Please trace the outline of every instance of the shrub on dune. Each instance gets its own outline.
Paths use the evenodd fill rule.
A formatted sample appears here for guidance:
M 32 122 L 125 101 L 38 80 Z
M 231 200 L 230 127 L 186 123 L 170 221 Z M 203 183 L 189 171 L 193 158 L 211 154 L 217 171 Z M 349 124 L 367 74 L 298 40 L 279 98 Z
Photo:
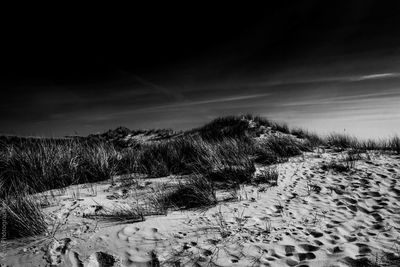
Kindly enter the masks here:
M 272 135 L 267 138 L 257 141 L 255 145 L 255 151 L 256 161 L 260 163 L 269 164 L 275 163 L 288 158 L 299 155 L 305 150 L 309 150 L 306 144 L 303 144 L 293 138 L 289 136 L 276 136 Z
M 182 209 L 198 208 L 210 206 L 215 205 L 217 202 L 215 191 L 214 184 L 207 179 L 199 175 L 196 175 L 186 180 L 180 181 L 174 188 L 158 191 L 152 201 L 154 206 L 156 206 L 160 210 L 165 210 L 169 208 L 178 208 Z

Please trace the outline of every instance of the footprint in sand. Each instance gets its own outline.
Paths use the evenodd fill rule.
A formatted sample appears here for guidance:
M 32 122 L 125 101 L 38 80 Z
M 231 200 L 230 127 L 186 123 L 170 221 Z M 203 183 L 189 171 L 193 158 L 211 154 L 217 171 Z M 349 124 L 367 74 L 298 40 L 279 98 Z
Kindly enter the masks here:
M 128 266 L 154 266 L 152 265 L 145 265 L 148 264 L 152 264 L 158 261 L 156 251 L 160 246 L 165 247 L 163 241 L 168 240 L 163 235 L 159 233 L 157 228 L 137 227 L 130 225 L 124 227 L 119 231 L 117 235 L 120 240 L 128 242 L 130 248 L 126 250 L 126 258 L 125 260 Z
M 344 251 L 344 249 L 338 246 L 336 246 L 332 248 L 328 248 L 328 252 L 331 254 L 336 254 L 340 253 Z
M 375 221 L 380 222 L 382 222 L 384 220 L 382 216 L 378 213 L 374 212 L 374 213 L 369 214 L 374 217 Z
M 286 260 L 286 264 L 289 266 L 294 266 L 298 265 L 298 261 L 297 261 L 293 259 L 290 259 L 290 258 Z
M 324 245 L 324 243 L 319 240 L 314 240 L 314 243 L 318 246 L 320 247 Z
M 304 250 L 304 251 L 309 252 L 314 252 L 320 249 L 319 248 L 319 247 L 311 245 L 312 244 L 301 244 L 298 246 Z
M 284 247 L 285 251 L 285 255 L 288 256 L 293 256 L 293 255 L 296 251 L 295 246 L 289 245 L 287 245 Z
M 298 255 L 296 256 L 298 256 L 300 261 L 309 260 L 315 259 L 316 257 L 316 255 L 315 254 L 311 252 L 306 252 L 308 253 L 298 253 Z
M 353 236 L 350 236 L 344 235 L 344 239 L 345 238 L 347 242 L 353 242 L 357 240 L 357 237 Z
M 160 263 L 155 252 L 153 251 L 147 252 L 149 253 L 143 254 L 139 253 L 139 251 L 135 250 L 129 250 L 127 251 L 128 259 L 124 261 L 126 262 L 124 266 L 146 267 L 153 266 L 160 266 Z
M 371 191 L 367 193 L 372 197 L 381 197 L 381 194 L 379 192 L 375 191 Z
M 347 197 L 343 199 L 344 201 L 350 204 L 356 204 L 357 203 L 357 199 L 356 201 L 355 199 L 350 197 Z
M 371 251 L 371 250 L 367 244 L 360 243 L 356 243 L 357 247 L 358 247 L 359 251 L 358 250 L 359 255 L 367 255 L 372 252 Z
M 323 236 L 323 233 L 316 231 L 311 231 L 310 233 L 314 238 L 318 238 Z
M 87 267 L 109 267 L 114 266 L 114 265 L 116 262 L 115 257 L 111 255 L 103 252 L 96 252 L 91 255 L 85 265 Z
M 347 209 L 354 213 L 357 212 L 358 209 L 357 208 L 355 205 L 350 205 L 346 206 Z

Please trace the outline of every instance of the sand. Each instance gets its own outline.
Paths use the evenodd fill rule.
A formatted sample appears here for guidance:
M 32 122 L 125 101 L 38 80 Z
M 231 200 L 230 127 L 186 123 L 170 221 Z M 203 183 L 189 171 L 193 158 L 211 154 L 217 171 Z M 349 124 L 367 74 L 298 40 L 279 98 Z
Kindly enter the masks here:
M 204 210 L 172 211 L 165 215 L 146 216 L 145 221 L 124 223 L 104 221 L 87 217 L 101 209 L 134 202 L 134 198 L 152 193 L 149 188 L 158 183 L 174 183 L 176 177 L 141 181 L 143 190 L 130 191 L 117 184 L 111 187 L 109 182 L 71 187 L 61 191 L 54 191 L 45 210 L 50 217 L 57 218 L 60 226 L 53 236 L 10 241 L 6 253 L 6 264 L 13 266 L 59 266 L 187 266 L 352 266 L 366 258 L 373 262 L 381 262 L 383 253 L 400 253 L 400 156 L 369 152 L 356 162 L 353 170 L 342 172 L 322 169 L 322 164 L 343 158 L 343 153 L 331 151 L 306 153 L 276 166 L 279 172 L 278 187 L 244 185 L 237 193 L 238 200 L 221 202 L 217 206 Z M 258 166 L 256 171 L 261 171 L 265 166 Z

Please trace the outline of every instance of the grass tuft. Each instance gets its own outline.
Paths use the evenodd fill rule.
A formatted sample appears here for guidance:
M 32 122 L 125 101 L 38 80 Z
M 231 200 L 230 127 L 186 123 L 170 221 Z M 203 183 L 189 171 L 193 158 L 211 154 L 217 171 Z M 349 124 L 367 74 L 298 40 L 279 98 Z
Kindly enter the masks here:
M 293 137 L 287 136 L 278 136 L 272 135 L 264 139 L 262 139 L 256 142 L 255 149 L 256 162 L 266 164 L 272 164 L 278 162 L 285 161 L 287 158 L 299 155 L 301 154 L 303 150 L 308 150 L 307 146 L 294 139 Z
M 158 207 L 158 210 L 164 211 L 170 208 L 188 209 L 197 208 L 201 208 L 215 205 L 217 202 L 214 184 L 207 179 L 199 175 L 197 175 L 184 181 L 181 181 L 175 186 L 171 189 L 167 189 L 156 191 L 156 195 L 152 200 L 154 206 Z
M 273 186 L 277 186 L 278 184 L 278 180 L 279 174 L 276 168 L 274 167 L 268 167 L 261 170 L 260 173 L 256 174 L 254 178 L 252 179 L 252 183 L 257 185 L 262 184 L 267 184 Z
M 5 230 L 5 235 L 6 239 L 11 239 L 15 238 L 26 237 L 43 234 L 47 231 L 47 224 L 45 220 L 45 217 L 41 210 L 40 204 L 32 197 L 27 195 L 22 196 L 14 197 L 7 197 L 0 200 L 1 210 L 2 216 L 2 220 L 0 220 L 0 229 Z
M 44 139 L 40 141 L 28 142 L 23 146 L 12 144 L 8 144 L 2 147 L 0 151 L 0 199 L 7 195 L 18 194 L 22 192 L 31 193 L 36 193 L 51 189 L 59 188 L 73 184 L 100 181 L 110 179 L 116 172 L 113 160 L 116 156 L 116 152 L 113 147 L 105 144 L 94 144 L 92 145 L 71 140 L 63 142 Z
M 340 150 L 358 147 L 359 142 L 358 141 L 355 137 L 349 135 L 337 133 L 331 133 L 326 139 L 328 145 L 337 149 Z

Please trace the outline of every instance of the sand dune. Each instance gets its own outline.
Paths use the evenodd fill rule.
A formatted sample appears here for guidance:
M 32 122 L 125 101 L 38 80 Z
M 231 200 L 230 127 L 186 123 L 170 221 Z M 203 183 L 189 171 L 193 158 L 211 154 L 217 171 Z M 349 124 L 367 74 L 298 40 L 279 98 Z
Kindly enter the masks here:
M 165 216 L 148 216 L 145 221 L 125 224 L 104 222 L 83 218 L 83 214 L 91 212 L 98 205 L 110 205 L 132 201 L 116 186 L 110 188 L 108 183 L 98 184 L 96 196 L 90 195 L 87 190 L 81 188 L 79 199 L 72 199 L 68 191 L 74 192 L 73 186 L 62 196 L 56 197 L 62 205 L 61 209 L 48 207 L 47 212 L 53 216 L 58 216 L 67 230 L 57 233 L 55 239 L 47 238 L 21 243 L 11 243 L 7 252 L 8 264 L 12 266 L 45 266 L 52 262 L 61 266 L 153 266 L 163 265 L 208 266 L 211 262 L 217 266 L 357 266 L 367 259 L 378 261 L 383 253 L 397 253 L 400 245 L 400 213 L 399 156 L 370 153 L 357 161 L 353 170 L 343 172 L 321 169 L 322 164 L 342 158 L 341 153 L 327 151 L 323 153 L 308 153 L 277 165 L 279 178 L 277 187 L 253 186 L 243 186 L 237 193 L 238 201 L 221 202 L 215 207 L 199 211 L 174 211 Z M 174 177 L 165 178 L 163 182 L 174 180 Z M 147 184 L 161 182 L 151 179 Z M 258 166 L 260 172 L 264 166 Z

